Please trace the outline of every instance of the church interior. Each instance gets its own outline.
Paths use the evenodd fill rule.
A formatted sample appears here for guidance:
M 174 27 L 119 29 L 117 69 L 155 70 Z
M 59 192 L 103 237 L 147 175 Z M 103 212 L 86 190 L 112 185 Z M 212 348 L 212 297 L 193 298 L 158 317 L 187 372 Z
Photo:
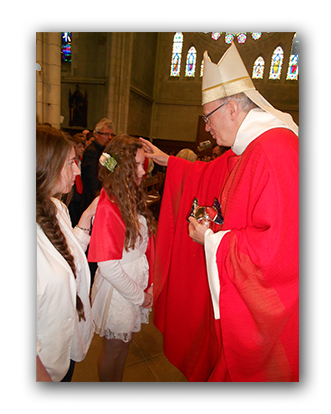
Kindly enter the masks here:
M 299 123 L 298 40 L 294 32 L 245 33 L 153 32 L 65 32 L 37 33 L 36 35 L 36 60 L 40 68 L 36 75 L 36 116 L 39 123 L 47 122 L 72 134 L 88 129 L 92 131 L 99 120 L 104 117 L 113 120 L 116 134 L 126 133 L 147 138 L 167 153 L 177 152 L 183 148 L 192 148 L 195 152 L 199 143 L 209 139 L 210 135 L 205 131 L 202 117 L 201 92 L 203 65 L 203 53 L 207 50 L 212 61 L 216 63 L 234 41 L 256 88 L 275 108 L 291 114 L 295 122 Z
M 114 122 L 116 135 L 123 133 L 146 138 L 169 154 L 177 154 L 182 148 L 190 148 L 200 156 L 199 144 L 212 138 L 205 130 L 201 100 L 201 92 L 203 69 L 203 53 L 207 50 L 212 61 L 216 63 L 234 41 L 257 90 L 277 109 L 291 114 L 295 122 L 299 125 L 299 112 L 298 39 L 295 32 L 229 33 L 182 32 L 36 32 L 36 60 L 40 68 L 36 72 L 36 118 L 38 123 L 48 123 L 73 135 L 87 129 L 92 132 L 99 119 L 106 117 Z M 169 362 L 163 352 L 162 334 L 154 327 L 152 317 L 149 325 L 144 325 L 141 332 L 135 334 L 129 353 L 124 374 L 124 382 L 184 382 L 188 380 Z M 76 364 L 72 382 L 98 382 L 97 361 L 102 345 L 102 339 L 95 335 L 85 360 Z M 211 146 L 202 151 L 207 156 L 211 154 Z

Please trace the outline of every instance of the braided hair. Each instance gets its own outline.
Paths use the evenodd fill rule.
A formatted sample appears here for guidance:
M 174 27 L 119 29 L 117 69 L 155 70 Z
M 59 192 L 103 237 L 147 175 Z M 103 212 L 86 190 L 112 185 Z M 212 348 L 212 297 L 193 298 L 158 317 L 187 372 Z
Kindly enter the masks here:
M 63 167 L 69 152 L 70 152 L 72 145 L 67 139 L 62 132 L 48 125 L 38 125 L 36 136 L 36 221 L 52 244 L 68 263 L 76 280 L 76 266 L 65 237 L 60 227 L 56 214 L 57 210 L 55 205 L 50 198 L 54 196 L 53 191 L 59 179 Z M 79 296 L 76 294 L 76 309 L 78 314 L 79 320 L 85 319 L 84 306 Z

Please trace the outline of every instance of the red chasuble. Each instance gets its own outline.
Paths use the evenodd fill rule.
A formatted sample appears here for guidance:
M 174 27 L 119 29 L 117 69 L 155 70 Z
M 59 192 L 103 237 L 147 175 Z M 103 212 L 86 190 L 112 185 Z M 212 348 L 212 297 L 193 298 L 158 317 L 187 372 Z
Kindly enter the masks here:
M 298 381 L 299 377 L 299 195 L 298 137 L 290 131 L 283 129 L 274 129 L 263 134 L 249 145 L 230 174 L 222 192 L 221 200 L 224 218 L 223 229 L 232 229 L 224 236 L 217 252 L 217 262 L 220 279 L 220 326 L 222 334 L 226 363 L 232 381 Z M 216 368 L 213 379 L 218 380 Z
M 212 205 L 215 197 L 219 197 L 223 182 L 228 169 L 227 159 L 236 157 L 231 150 L 210 163 L 200 162 L 192 163 L 180 158 L 170 157 L 167 172 L 158 227 L 154 279 L 154 323 L 164 336 L 164 351 L 170 362 L 183 372 L 190 381 L 207 381 L 216 363 L 218 348 L 213 311 L 207 276 L 205 259 L 203 246 L 193 242 L 188 233 L 188 218 L 194 197 L 198 197 L 200 205 Z
M 88 262 L 100 262 L 112 260 L 120 260 L 122 257 L 124 247 L 125 233 L 125 225 L 122 219 L 120 211 L 116 203 L 110 199 L 104 189 L 102 188 L 93 225 L 88 255 Z M 149 238 L 149 243 L 145 254 L 149 263 L 149 280 L 148 287 L 152 284 L 153 278 L 154 256 L 154 250 L 155 240 L 154 235 Z
M 199 169 L 199 164 L 190 168 L 176 189 L 171 181 L 184 174 L 175 163 L 169 163 L 158 232 L 155 283 L 157 298 L 155 305 L 155 322 L 163 334 L 165 353 L 169 360 L 182 371 L 190 381 L 299 381 L 299 306 L 298 189 L 298 137 L 290 131 L 282 128 L 270 130 L 251 142 L 241 156 L 234 157 L 229 153 Z M 193 242 L 187 234 L 187 223 L 183 224 L 190 210 L 190 196 L 199 198 L 201 193 L 201 204 L 212 204 L 214 197 L 219 195 L 224 219 L 222 230 L 232 230 L 221 239 L 216 255 L 220 286 L 220 319 L 215 321 L 207 280 L 203 247 Z M 164 252 L 165 264 L 160 265 L 162 244 L 170 251 Z M 230 171 L 228 176 L 224 178 L 227 164 Z

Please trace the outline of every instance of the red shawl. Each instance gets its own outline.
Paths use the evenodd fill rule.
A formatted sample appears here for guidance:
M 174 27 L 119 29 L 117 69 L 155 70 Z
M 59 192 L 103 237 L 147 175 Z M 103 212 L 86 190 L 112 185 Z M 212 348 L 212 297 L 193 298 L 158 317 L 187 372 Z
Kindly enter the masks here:
M 88 262 L 101 262 L 111 260 L 119 260 L 122 258 L 125 236 L 125 225 L 122 219 L 120 211 L 116 203 L 111 201 L 104 189 L 102 188 L 93 225 L 88 255 Z M 149 240 L 148 246 L 145 254 L 149 263 L 150 270 L 148 287 L 151 285 L 153 278 L 154 256 L 154 249 L 155 239 L 153 235 Z
M 83 190 L 83 186 L 81 178 L 81 175 L 80 174 L 76 176 L 75 181 L 76 189 L 78 194 L 82 194 Z M 78 167 L 78 163 L 76 159 L 75 158 L 75 162 Z

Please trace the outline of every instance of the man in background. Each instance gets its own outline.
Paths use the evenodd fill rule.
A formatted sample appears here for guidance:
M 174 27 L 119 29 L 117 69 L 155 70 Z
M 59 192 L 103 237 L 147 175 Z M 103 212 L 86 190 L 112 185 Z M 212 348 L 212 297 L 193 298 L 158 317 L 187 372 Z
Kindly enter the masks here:
M 106 118 L 102 118 L 96 125 L 93 134 L 95 139 L 86 149 L 83 156 L 81 166 L 81 175 L 83 186 L 83 193 L 81 209 L 82 213 L 88 207 L 101 189 L 101 183 L 98 177 L 98 171 L 99 159 L 103 151 L 107 145 L 115 135 L 113 122 Z

